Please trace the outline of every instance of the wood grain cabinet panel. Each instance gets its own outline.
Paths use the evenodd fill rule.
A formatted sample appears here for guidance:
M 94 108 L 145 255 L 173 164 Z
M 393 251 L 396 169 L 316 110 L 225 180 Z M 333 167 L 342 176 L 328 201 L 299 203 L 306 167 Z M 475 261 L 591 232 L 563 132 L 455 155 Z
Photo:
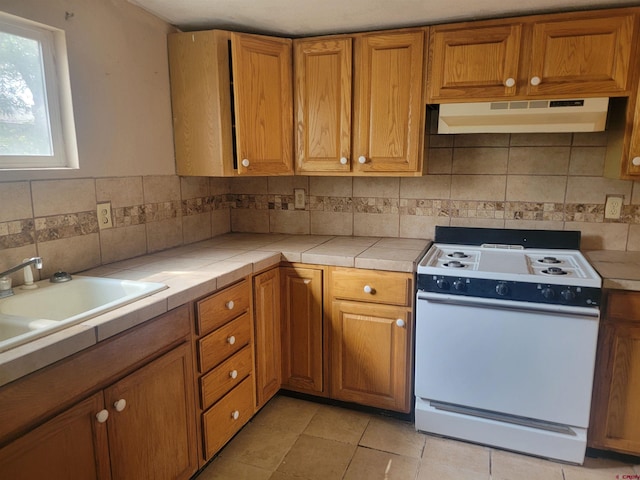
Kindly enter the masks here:
M 411 359 L 412 319 L 411 310 L 401 307 L 342 301 L 333 301 L 331 321 L 331 398 L 382 408 L 406 412 L 410 410 Z
M 250 292 L 251 285 L 246 279 L 239 283 L 214 294 L 196 303 L 196 324 L 198 333 L 202 335 L 207 333 L 219 327 L 248 310 L 251 295 Z
M 99 392 L 4 447 L 0 451 L 0 471 L 4 479 L 29 479 L 106 480 L 111 478 L 107 429 L 107 424 L 97 422 L 95 414 L 104 409 L 103 394 Z
M 350 36 L 319 37 L 294 41 L 296 140 L 296 171 L 303 174 L 402 175 L 421 175 L 424 116 L 423 92 L 424 78 L 424 56 L 426 28 L 397 30 Z
M 640 394 L 640 292 L 631 292 L 613 291 L 608 293 L 604 320 L 602 324 L 599 336 L 591 420 L 589 432 L 589 446 L 635 455 L 640 455 L 640 409 L 638 401 Z
M 291 39 L 242 34 L 218 30 L 169 34 L 168 40 L 176 167 L 178 175 L 201 176 L 284 175 L 293 173 L 293 116 Z
M 198 340 L 198 355 L 200 372 L 204 373 L 208 371 L 212 368 L 250 343 L 251 339 L 251 321 L 249 313 L 244 314 L 219 328 L 205 337 Z
M 282 310 L 281 323 L 282 349 L 282 388 L 320 395 L 325 394 L 324 379 L 323 295 L 323 270 L 302 267 L 281 268 Z
M 253 279 L 254 290 L 255 354 L 256 396 L 257 408 L 262 407 L 280 389 L 281 381 L 281 354 L 280 313 L 280 287 L 279 266 L 257 275 Z
M 427 91 L 427 103 L 490 101 L 503 99 L 597 97 L 607 96 L 612 97 L 629 95 L 632 90 L 635 44 L 637 40 L 637 11 L 632 9 L 616 9 L 611 10 L 532 16 L 509 19 L 431 26 Z

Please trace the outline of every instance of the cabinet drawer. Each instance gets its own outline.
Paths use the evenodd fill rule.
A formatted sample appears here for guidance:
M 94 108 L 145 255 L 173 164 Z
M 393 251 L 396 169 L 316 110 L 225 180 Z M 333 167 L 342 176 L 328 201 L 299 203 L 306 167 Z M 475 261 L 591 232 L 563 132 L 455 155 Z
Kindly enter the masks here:
M 249 314 L 245 313 L 236 319 L 221 327 L 198 341 L 198 351 L 200 372 L 204 373 L 217 365 L 241 349 L 251 341 L 251 324 Z
M 360 269 L 337 269 L 332 271 L 331 280 L 332 297 L 337 298 L 378 303 L 401 305 L 410 305 L 412 298 L 412 275 L 400 273 Z
M 209 459 L 213 455 L 251 418 L 254 412 L 253 377 L 249 376 L 239 385 L 225 396 L 217 403 L 202 415 L 203 425 L 203 432 L 205 452 L 205 459 Z
M 640 293 L 636 292 L 620 291 L 608 292 L 606 311 L 606 318 L 625 321 L 640 321 Z
M 208 333 L 248 310 L 250 298 L 250 286 L 248 280 L 243 280 L 242 282 L 214 294 L 196 303 L 197 319 L 196 323 L 198 334 Z
M 222 363 L 217 367 L 202 377 L 200 381 L 201 404 L 202 410 L 206 409 L 217 401 L 224 395 L 231 390 L 252 372 L 252 362 L 251 347 L 248 345 L 240 351 Z

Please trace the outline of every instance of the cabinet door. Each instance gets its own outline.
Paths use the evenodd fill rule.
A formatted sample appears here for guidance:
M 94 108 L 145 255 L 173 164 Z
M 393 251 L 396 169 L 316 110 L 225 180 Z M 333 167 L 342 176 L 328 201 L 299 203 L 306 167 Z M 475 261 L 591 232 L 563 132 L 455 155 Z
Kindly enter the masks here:
M 636 92 L 635 107 L 628 107 L 634 110 L 629 131 L 625 133 L 630 136 L 630 147 L 628 153 L 622 155 L 623 161 L 625 162 L 622 169 L 622 173 L 628 178 L 637 178 L 640 174 L 640 96 Z M 633 99 L 633 95 L 629 100 Z
M 598 448 L 610 449 L 634 455 L 640 455 L 640 409 L 638 409 L 638 399 L 640 395 L 640 324 L 624 323 L 605 324 L 601 330 L 599 342 L 598 367 L 596 374 L 589 445 Z
M 438 103 L 442 100 L 468 101 L 474 99 L 500 98 L 514 96 L 518 89 L 520 49 L 522 24 L 510 24 L 471 28 L 453 27 L 432 27 L 430 35 L 430 55 L 431 59 L 427 89 L 427 103 Z
M 411 309 L 375 304 L 340 301 L 334 301 L 332 305 L 331 332 L 331 398 L 398 411 L 406 412 L 410 410 L 412 360 L 411 350 L 412 334 Z
M 231 94 L 228 44 L 229 32 L 213 30 L 199 32 L 173 33 L 168 36 L 168 45 L 176 168 L 177 175 L 204 176 L 234 176 L 233 160 Z
M 232 33 L 232 60 L 238 169 L 238 174 L 271 175 L 293 173 L 292 153 L 293 149 L 292 67 L 291 40 L 287 39 Z
M 294 40 L 296 154 L 296 173 L 337 172 L 350 172 L 352 65 L 352 38 L 332 38 L 324 39 Z
M 425 111 L 423 101 L 423 85 L 425 29 L 358 36 L 355 41 L 354 76 L 354 102 L 353 171 L 358 172 L 382 173 L 389 172 L 418 172 L 421 168 L 421 136 Z
M 107 424 L 98 422 L 95 415 L 104 408 L 102 392 L 90 397 L 15 441 L 0 450 L 0 471 L 2 478 L 17 480 L 63 479 L 67 480 L 110 479 Z
M 191 349 L 190 344 L 183 344 L 105 390 L 105 402 L 110 412 L 108 423 L 112 475 L 118 479 L 139 479 L 143 478 L 166 479 L 188 479 L 197 469 L 197 461 Z M 122 400 L 126 402 L 120 412 L 116 403 Z
M 279 390 L 281 383 L 281 348 L 280 325 L 280 299 L 279 268 L 275 268 L 254 277 L 254 298 L 255 332 L 254 343 L 255 347 L 256 377 L 256 396 L 257 408 L 261 407 Z
M 634 26 L 634 15 L 625 15 L 561 21 L 540 22 L 533 25 L 532 49 L 529 74 L 527 80 L 529 84 L 528 88 L 531 95 L 575 95 L 586 94 L 593 96 L 600 93 L 604 96 L 609 95 L 623 95 L 630 90 L 629 76 Z
M 283 386 L 294 390 L 318 394 L 324 392 L 323 373 L 323 276 L 322 270 L 306 268 L 281 268 L 282 306 L 282 380 Z

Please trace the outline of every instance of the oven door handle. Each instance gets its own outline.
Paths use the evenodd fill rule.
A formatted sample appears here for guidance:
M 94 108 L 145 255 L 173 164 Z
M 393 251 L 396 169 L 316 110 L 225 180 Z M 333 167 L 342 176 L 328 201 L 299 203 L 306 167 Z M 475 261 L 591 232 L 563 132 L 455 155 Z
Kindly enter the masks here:
M 499 300 L 476 297 L 470 297 L 459 295 L 451 295 L 419 291 L 417 292 L 417 300 L 472 307 L 495 308 L 524 311 L 553 313 L 566 315 L 585 316 L 598 318 L 600 313 L 598 307 L 581 307 L 516 301 L 510 300 Z

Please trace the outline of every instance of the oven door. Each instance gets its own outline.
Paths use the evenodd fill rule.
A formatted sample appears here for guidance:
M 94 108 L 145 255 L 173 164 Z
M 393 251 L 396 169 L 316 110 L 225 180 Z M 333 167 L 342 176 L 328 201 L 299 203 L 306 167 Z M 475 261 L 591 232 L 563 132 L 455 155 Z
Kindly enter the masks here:
M 588 424 L 598 328 L 598 310 L 594 309 L 539 305 L 532 303 L 490 300 L 420 292 L 417 296 L 415 386 L 416 397 L 436 402 L 586 428 Z

